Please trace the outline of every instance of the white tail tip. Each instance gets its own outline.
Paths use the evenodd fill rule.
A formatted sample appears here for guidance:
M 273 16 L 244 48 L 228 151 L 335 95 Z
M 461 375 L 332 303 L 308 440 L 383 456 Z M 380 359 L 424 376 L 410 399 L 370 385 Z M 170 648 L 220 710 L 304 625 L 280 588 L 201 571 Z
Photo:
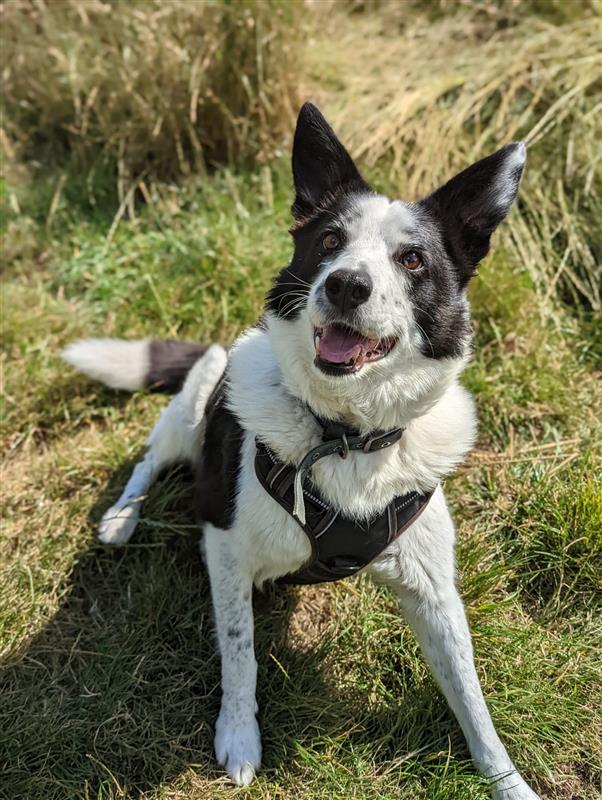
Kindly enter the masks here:
M 91 378 L 100 381 L 112 388 L 133 391 L 144 387 L 149 373 L 150 361 L 150 342 L 146 340 L 127 341 L 118 339 L 89 339 L 77 341 L 69 345 L 61 354 L 65 361 Z

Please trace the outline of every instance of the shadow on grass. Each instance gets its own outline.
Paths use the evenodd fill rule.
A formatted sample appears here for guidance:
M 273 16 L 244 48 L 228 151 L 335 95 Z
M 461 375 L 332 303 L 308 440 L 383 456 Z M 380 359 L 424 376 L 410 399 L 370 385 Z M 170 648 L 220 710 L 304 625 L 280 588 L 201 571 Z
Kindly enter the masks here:
M 127 547 L 111 549 L 95 543 L 78 556 L 58 612 L 3 670 L 1 743 L 3 784 L 10 797 L 45 798 L 127 796 L 146 793 L 161 784 L 172 782 L 191 765 L 203 780 L 212 781 L 222 776 L 213 757 L 212 734 L 220 699 L 219 660 L 214 639 L 207 573 L 198 553 L 198 532 L 181 524 L 192 507 L 192 484 L 171 474 L 170 481 L 176 488 L 159 509 L 158 497 L 165 494 L 165 485 L 156 487 L 136 535 Z M 331 649 L 327 638 L 305 651 L 292 647 L 287 637 L 290 618 L 296 604 L 298 590 L 273 587 L 256 596 L 256 648 L 259 665 L 258 695 L 266 771 L 294 764 L 300 742 L 310 746 L 329 737 L 352 739 L 363 745 L 381 737 L 373 755 L 382 763 L 425 742 L 411 742 L 413 718 L 430 713 L 440 704 L 430 691 L 418 690 L 409 716 L 401 722 L 397 701 L 372 717 L 363 691 L 339 693 L 320 676 Z M 90 515 L 94 524 L 116 495 L 117 483 L 114 475 Z M 122 478 L 128 469 L 123 465 L 116 474 Z
M 119 412 L 132 402 L 132 393 L 107 388 L 99 383 L 95 384 L 78 375 L 74 381 L 69 367 L 65 366 L 66 374 L 47 382 L 36 382 L 36 392 L 19 411 L 28 415 L 28 419 L 35 420 L 35 428 L 32 435 L 38 445 L 49 444 L 67 433 L 72 436 L 82 429 L 88 429 L 92 422 L 99 427 L 105 425 L 109 416 Z

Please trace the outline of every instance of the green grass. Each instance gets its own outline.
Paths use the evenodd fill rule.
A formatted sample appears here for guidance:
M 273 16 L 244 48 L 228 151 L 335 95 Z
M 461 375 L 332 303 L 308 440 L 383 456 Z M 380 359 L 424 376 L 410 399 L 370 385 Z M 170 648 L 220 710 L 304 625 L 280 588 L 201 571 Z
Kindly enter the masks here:
M 0 189 L 3 248 L 2 528 L 0 534 L 0 651 L 2 655 L 0 722 L 0 797 L 34 800 L 145 798 L 149 800 L 269 800 L 486 800 L 489 791 L 472 767 L 463 738 L 390 595 L 362 580 L 302 589 L 270 589 L 255 597 L 259 670 L 258 694 L 265 766 L 251 789 L 231 788 L 212 756 L 212 730 L 219 702 L 219 673 L 206 574 L 199 558 L 192 512 L 193 490 L 189 475 L 174 470 L 152 489 L 137 535 L 129 546 L 112 551 L 96 543 L 92 529 L 117 495 L 165 399 L 140 393 L 132 396 L 110 391 L 73 374 L 57 357 L 64 344 L 80 336 L 166 336 L 226 342 L 258 317 L 272 274 L 289 258 L 290 179 L 286 162 L 276 157 L 255 170 L 218 173 L 178 185 L 150 185 L 151 202 L 132 219 L 121 218 L 113 201 L 113 174 L 95 176 L 94 192 L 76 172 L 11 166 Z M 554 293 L 546 297 L 506 226 L 470 291 L 476 334 L 475 356 L 463 380 L 476 395 L 481 423 L 478 447 L 445 486 L 458 524 L 459 579 L 473 630 L 477 667 L 496 726 L 520 769 L 548 800 L 593 800 L 601 795 L 602 688 L 600 611 L 602 547 L 600 320 L 591 307 Z M 562 238 L 557 227 L 551 244 L 539 230 L 549 262 L 562 257 Z M 391 190 L 393 182 L 385 159 L 371 169 L 378 186 Z M 523 224 L 520 207 L 513 212 L 513 231 Z M 587 242 L 592 252 L 602 252 L 599 238 Z
M 251 790 L 228 787 L 213 761 L 211 735 L 220 691 L 206 575 L 197 555 L 190 480 L 174 472 L 152 490 L 139 531 L 129 547 L 112 552 L 93 542 L 92 527 L 113 499 L 165 399 L 141 394 L 130 397 L 101 388 L 70 373 L 57 358 L 61 346 L 78 335 L 174 335 L 207 341 L 228 339 L 257 316 L 272 273 L 287 258 L 288 174 L 277 162 L 259 189 L 257 176 L 220 174 L 202 187 L 187 186 L 119 228 L 107 243 L 107 227 L 73 205 L 61 207 L 48 229 L 42 217 L 6 221 L 28 228 L 40 252 L 33 264 L 30 245 L 15 254 L 4 284 L 6 378 L 4 432 L 7 454 L 4 477 L 2 644 L 5 664 L 0 733 L 4 785 L 12 798 L 120 797 L 185 798 L 486 798 L 488 790 L 474 772 L 461 735 L 390 596 L 361 580 L 309 590 L 271 590 L 257 598 L 260 717 L 264 736 L 265 768 Z M 521 768 L 550 797 L 596 797 L 600 679 L 595 598 L 599 597 L 601 493 L 596 477 L 595 382 L 583 328 L 568 317 L 565 332 L 539 324 L 534 288 L 501 249 L 484 266 L 472 294 L 477 334 L 476 355 L 465 382 L 476 392 L 483 422 L 478 451 L 447 485 L 459 524 L 459 570 L 475 639 L 477 665 L 496 724 Z

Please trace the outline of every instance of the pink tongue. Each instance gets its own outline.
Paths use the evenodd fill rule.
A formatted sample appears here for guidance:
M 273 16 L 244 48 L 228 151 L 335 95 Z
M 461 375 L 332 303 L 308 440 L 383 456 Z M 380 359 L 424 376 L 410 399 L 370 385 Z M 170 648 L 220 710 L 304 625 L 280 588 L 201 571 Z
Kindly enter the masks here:
M 335 327 L 328 326 L 324 328 L 321 338 L 319 341 L 319 354 L 321 358 L 332 363 L 344 363 L 357 356 L 360 352 L 367 344 L 366 339 L 356 332 L 347 332 Z

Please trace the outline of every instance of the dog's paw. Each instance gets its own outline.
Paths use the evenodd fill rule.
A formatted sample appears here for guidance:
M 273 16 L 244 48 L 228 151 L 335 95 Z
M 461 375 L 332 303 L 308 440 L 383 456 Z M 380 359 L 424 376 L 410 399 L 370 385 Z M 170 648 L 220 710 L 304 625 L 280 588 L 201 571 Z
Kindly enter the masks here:
M 517 773 L 513 776 L 509 776 L 493 788 L 492 795 L 493 800 L 541 800 L 538 796 Z
M 100 541 L 106 544 L 124 544 L 130 539 L 139 521 L 139 508 L 133 504 L 122 508 L 114 506 L 105 513 L 98 527 L 98 537 Z
M 222 709 L 216 723 L 214 744 L 217 761 L 226 771 L 233 782 L 239 786 L 248 786 L 253 780 L 261 762 L 261 741 L 259 727 L 255 717 L 243 719 L 227 712 Z

